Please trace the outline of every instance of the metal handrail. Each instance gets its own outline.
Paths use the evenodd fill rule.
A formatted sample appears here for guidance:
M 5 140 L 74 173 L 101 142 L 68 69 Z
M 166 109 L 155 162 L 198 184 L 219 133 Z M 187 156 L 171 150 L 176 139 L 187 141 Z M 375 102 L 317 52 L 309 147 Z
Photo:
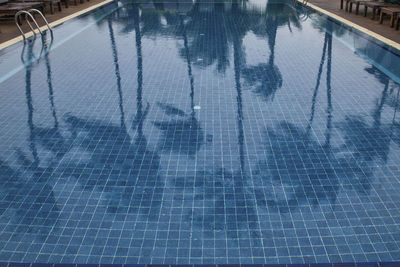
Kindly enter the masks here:
M 20 32 L 23 37 L 24 43 L 26 40 L 25 34 L 20 26 L 19 27 L 18 19 L 21 14 L 24 14 L 27 22 L 32 32 L 34 37 L 36 36 L 34 29 L 29 21 L 29 17 L 35 25 L 39 32 L 42 36 L 44 35 L 32 13 L 36 12 L 37 13 L 41 16 L 51 34 L 51 39 L 53 39 L 54 38 L 52 29 L 48 23 L 47 19 L 44 17 L 43 13 L 36 9 L 31 9 L 27 11 L 20 10 L 22 11 L 18 11 L 15 15 L 15 22 Z
M 31 9 L 27 11 L 30 13 L 35 12 L 39 14 L 42 18 L 46 25 L 49 31 L 50 31 L 51 37 L 53 40 L 53 33 L 52 29 L 49 24 L 47 20 L 43 14 L 42 12 L 37 9 Z M 41 34 L 43 35 L 42 32 Z
M 18 21 L 18 17 L 22 14 L 26 14 L 25 15 L 26 20 L 28 15 L 29 16 L 35 24 L 40 33 L 42 33 L 39 26 L 33 16 L 29 12 L 21 10 L 22 11 L 18 11 L 15 15 L 15 22 L 20 32 L 23 37 L 24 41 L 26 40 L 26 39 L 25 35 L 22 29 L 19 25 Z M 35 36 L 35 32 L 32 26 L 27 19 L 27 22 L 34 36 Z

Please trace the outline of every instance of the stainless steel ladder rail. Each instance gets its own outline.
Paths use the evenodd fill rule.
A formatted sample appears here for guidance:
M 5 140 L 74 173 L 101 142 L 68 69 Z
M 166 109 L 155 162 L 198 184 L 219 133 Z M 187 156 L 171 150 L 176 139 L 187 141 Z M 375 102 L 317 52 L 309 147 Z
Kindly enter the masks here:
M 26 40 L 25 34 L 23 31 L 18 22 L 18 19 L 20 15 L 24 14 L 27 22 L 33 34 L 33 36 L 37 36 L 34 29 L 29 21 L 30 18 L 32 21 L 35 25 L 40 34 L 43 36 L 43 32 L 41 31 L 40 27 L 37 22 L 32 13 L 38 13 L 42 18 L 51 34 L 51 39 L 53 39 L 54 38 L 52 29 L 48 23 L 48 22 L 44 16 L 43 13 L 36 9 L 31 9 L 27 11 L 18 11 L 15 15 L 15 22 L 20 32 L 23 37 L 24 43 Z
M 29 16 L 35 24 L 35 25 L 41 34 L 41 32 L 40 28 L 33 16 L 29 12 L 25 11 L 21 10 L 23 11 L 18 11 L 15 15 L 15 21 L 16 25 L 18 28 L 20 32 L 23 37 L 25 43 L 26 38 L 24 33 L 21 27 L 19 26 L 18 19 L 20 15 L 25 14 L 25 16 L 26 20 Z M 32 26 L 29 22 L 27 19 L 27 23 L 28 24 L 34 36 L 36 34 Z
M 45 23 L 51 35 L 51 39 L 53 39 L 54 38 L 52 29 L 49 24 L 47 20 L 43 14 L 42 12 L 37 9 L 31 9 L 27 11 L 31 14 L 34 12 L 38 13 L 40 15 L 42 19 Z M 42 31 L 41 34 L 43 35 Z

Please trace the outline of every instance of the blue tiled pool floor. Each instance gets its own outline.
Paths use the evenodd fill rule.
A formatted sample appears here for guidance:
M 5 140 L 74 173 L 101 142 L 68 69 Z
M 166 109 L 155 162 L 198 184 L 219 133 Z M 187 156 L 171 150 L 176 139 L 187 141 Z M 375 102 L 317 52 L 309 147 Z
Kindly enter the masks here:
M 400 266 L 400 262 L 364 262 L 362 263 L 322 263 L 300 264 L 241 264 L 243 265 L 235 264 L 222 264 L 214 265 L 210 264 L 180 265 L 172 265 L 150 264 L 147 265 L 143 264 L 56 264 L 26 263 L 0 263 L 0 267 L 395 267 Z
M 0 57 L 0 70 L 7 70 L 0 77 L 0 175 L 0 261 L 32 263 L 127 264 L 290 264 L 364 262 L 388 262 L 395 265 L 400 259 L 400 139 L 398 66 L 399 54 L 345 29 L 340 25 L 311 12 L 305 16 L 302 9 L 283 2 L 248 1 L 240 4 L 224 3 L 113 3 L 56 28 L 54 46 L 37 60 L 41 47 L 41 40 L 8 48 Z M 83 32 L 68 37 L 79 29 Z

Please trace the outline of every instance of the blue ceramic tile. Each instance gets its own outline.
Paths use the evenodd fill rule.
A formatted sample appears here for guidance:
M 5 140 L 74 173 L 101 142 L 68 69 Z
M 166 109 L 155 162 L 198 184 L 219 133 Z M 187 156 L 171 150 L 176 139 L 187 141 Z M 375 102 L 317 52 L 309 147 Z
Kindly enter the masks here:
M 22 263 L 12 262 L 8 264 L 8 267 L 28 267 L 32 264 L 28 263 Z
M 52 267 L 53 265 L 54 264 L 39 263 L 33 263 L 29 266 L 32 267 Z
M 300 266 L 334 266 L 325 262 L 384 262 L 380 266 L 395 266 L 400 259 L 400 167 L 400 141 L 399 94 L 400 52 L 299 5 L 295 6 L 291 1 L 134 1 L 112 2 L 56 28 L 54 43 L 44 42 L 38 38 L 24 45 L 21 41 L 0 53 L 0 262 L 27 262 L 8 267 L 28 267 L 30 262 L 55 263 L 55 267 L 141 267 L 148 263 L 152 267 L 184 264 L 227 264 L 222 266 L 258 267 L 264 263 Z M 355 264 L 335 264 L 343 267 Z
M 379 267 L 379 264 L 375 262 L 365 262 L 363 263 L 356 263 L 356 266 L 359 267 Z
M 400 266 L 400 262 L 380 262 L 379 265 L 381 267 L 398 267 Z

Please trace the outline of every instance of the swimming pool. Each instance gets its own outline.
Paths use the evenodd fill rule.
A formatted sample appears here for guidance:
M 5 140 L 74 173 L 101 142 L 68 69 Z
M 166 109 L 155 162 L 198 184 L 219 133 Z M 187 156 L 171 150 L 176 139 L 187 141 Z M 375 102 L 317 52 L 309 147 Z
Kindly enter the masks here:
M 0 261 L 11 262 L 73 263 L 304 263 L 400 261 L 400 123 L 397 112 L 399 105 L 400 55 L 398 51 L 326 17 L 286 2 L 195 3 L 170 1 L 151 3 L 111 3 L 55 28 L 55 41 L 42 50 L 41 39 L 27 44 L 18 43 L 0 52 Z

